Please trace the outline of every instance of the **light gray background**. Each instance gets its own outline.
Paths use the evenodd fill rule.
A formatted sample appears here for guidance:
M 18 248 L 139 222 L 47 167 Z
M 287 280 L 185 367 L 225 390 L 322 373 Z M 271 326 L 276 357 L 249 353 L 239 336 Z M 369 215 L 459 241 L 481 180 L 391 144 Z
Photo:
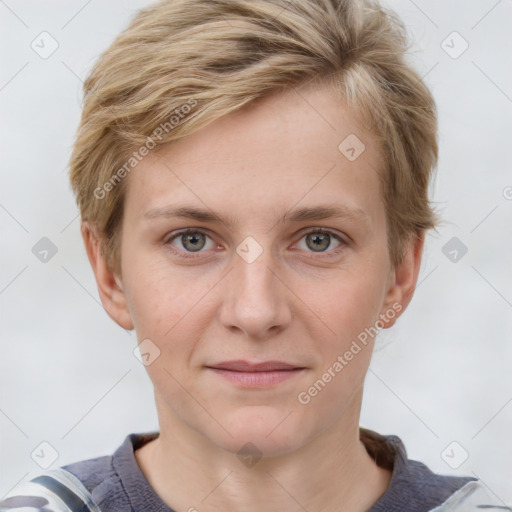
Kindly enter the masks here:
M 54 466 L 113 452 L 128 433 L 158 429 L 151 387 L 143 366 L 133 356 L 136 338 L 113 323 L 102 309 L 80 236 L 77 209 L 67 181 L 66 167 L 80 112 L 81 83 L 96 58 L 145 1 L 56 0 L 43 2 L 15 0 L 0 0 L 1 60 L 0 81 L 1 157 L 0 222 L 2 237 L 0 292 L 2 339 L 0 363 L 0 497 L 23 480 L 35 476 L 40 468 L 31 457 L 33 450 L 51 457 L 51 449 L 39 446 L 45 440 L 59 453 Z M 433 194 L 446 223 L 428 239 L 417 294 L 398 326 L 383 334 L 368 375 L 361 424 L 385 434 L 395 433 L 404 440 L 410 457 L 424 461 L 437 473 L 476 475 L 505 503 L 512 504 L 512 370 L 512 269 L 512 177 L 511 166 L 512 98 L 511 37 L 512 4 L 510 0 L 454 1 L 388 0 L 387 4 L 403 17 L 415 42 L 411 57 L 435 95 L 440 117 L 440 162 Z M 42 59 L 30 46 L 43 30 L 49 32 L 60 46 L 48 59 Z M 31 251 L 41 237 L 48 237 L 59 251 L 44 264 Z M 468 248 L 467 254 L 454 264 L 441 250 L 455 236 Z M 470 47 L 456 59 L 465 42 L 452 32 L 457 31 Z

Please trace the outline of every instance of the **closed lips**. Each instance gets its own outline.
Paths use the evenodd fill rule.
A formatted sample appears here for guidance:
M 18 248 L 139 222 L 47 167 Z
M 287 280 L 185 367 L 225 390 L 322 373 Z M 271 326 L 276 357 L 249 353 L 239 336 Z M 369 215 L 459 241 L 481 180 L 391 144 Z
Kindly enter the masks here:
M 304 369 L 304 367 L 299 366 L 279 361 L 269 361 L 258 363 L 252 363 L 241 360 L 231 361 L 223 362 L 208 366 L 208 368 L 241 372 L 263 372 L 276 371 L 291 370 Z

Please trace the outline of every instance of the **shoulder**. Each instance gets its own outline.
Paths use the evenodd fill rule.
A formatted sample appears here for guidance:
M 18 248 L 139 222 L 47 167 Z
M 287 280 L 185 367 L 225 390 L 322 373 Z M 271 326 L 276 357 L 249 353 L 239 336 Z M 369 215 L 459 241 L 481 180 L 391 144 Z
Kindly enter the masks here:
M 458 476 L 437 474 L 433 472 L 424 464 L 418 461 L 408 459 L 405 447 L 400 438 L 393 435 L 383 436 L 373 431 L 361 428 L 360 437 L 370 455 L 378 465 L 392 471 L 392 478 L 389 488 L 369 512 L 386 512 L 392 510 L 408 510 L 416 512 L 475 512 L 483 509 L 512 511 L 512 506 L 508 506 L 489 492 L 484 484 L 478 479 L 468 476 Z
M 45 471 L 29 481 L 19 484 L 0 501 L 0 512 L 14 511 L 33 512 L 66 512 L 70 510 L 79 510 L 83 512 L 99 510 L 98 505 L 103 511 L 125 509 L 130 511 L 129 499 L 125 491 L 121 474 L 129 476 L 133 472 L 134 462 L 134 449 L 156 435 L 157 434 L 129 434 L 113 455 L 107 455 L 76 462 L 54 469 Z
M 452 495 L 444 502 L 439 506 L 429 512 L 465 512 L 480 511 L 483 509 L 507 511 L 512 511 L 512 506 L 508 506 L 495 495 L 491 494 L 483 483 L 479 479 L 468 483 Z
M 0 501 L 0 512 L 16 511 L 31 512 L 67 512 L 80 510 L 80 512 L 99 512 L 98 508 L 92 500 L 91 494 L 81 481 L 71 473 L 61 468 L 44 471 L 34 478 L 18 485 Z
M 361 439 L 370 454 L 379 466 L 384 467 L 392 471 L 392 477 L 388 489 L 378 502 L 372 507 L 371 512 L 378 512 L 390 510 L 399 510 L 429 511 L 435 509 L 468 484 L 477 480 L 473 477 L 445 475 L 433 473 L 424 463 L 414 460 L 408 459 L 404 444 L 399 437 L 392 435 L 384 436 L 366 429 L 361 429 Z

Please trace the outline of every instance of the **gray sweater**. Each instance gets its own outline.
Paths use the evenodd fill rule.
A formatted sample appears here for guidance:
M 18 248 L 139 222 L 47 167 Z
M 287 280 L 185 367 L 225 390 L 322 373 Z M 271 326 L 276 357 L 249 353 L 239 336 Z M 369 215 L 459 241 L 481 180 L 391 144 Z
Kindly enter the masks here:
M 368 512 L 391 512 L 398 511 L 418 512 L 454 510 L 474 510 L 481 507 L 497 510 L 511 510 L 506 507 L 495 507 L 480 500 L 481 492 L 476 492 L 477 497 L 476 508 L 469 508 L 469 500 L 475 491 L 483 490 L 475 478 L 436 475 L 420 462 L 408 459 L 404 445 L 397 436 L 382 436 L 370 430 L 361 429 L 361 438 L 367 449 L 378 465 L 392 470 L 392 478 L 388 490 L 371 508 Z M 175 512 L 164 503 L 149 484 L 137 464 L 134 451 L 142 445 L 158 436 L 158 432 L 141 434 L 129 434 L 121 445 L 111 456 L 104 456 L 73 463 L 62 468 L 76 477 L 90 494 L 94 503 L 104 512 Z M 9 497 L 0 502 L 0 512 L 10 511 L 14 512 L 18 509 L 51 512 L 57 511 L 48 495 L 36 493 L 31 486 L 29 494 L 15 491 Z M 37 487 L 37 483 L 28 483 Z

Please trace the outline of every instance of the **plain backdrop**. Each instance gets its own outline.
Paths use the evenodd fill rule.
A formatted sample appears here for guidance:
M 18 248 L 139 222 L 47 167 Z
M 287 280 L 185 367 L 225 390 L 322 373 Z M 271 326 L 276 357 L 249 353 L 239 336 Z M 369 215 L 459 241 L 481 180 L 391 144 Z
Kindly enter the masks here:
M 80 237 L 78 211 L 68 183 L 66 168 L 80 113 L 81 84 L 95 60 L 139 8 L 149 3 L 142 0 L 52 0 L 45 1 L 1 0 L 0 5 L 0 127 L 1 155 L 0 222 L 2 237 L 0 288 L 1 327 L 0 390 L 0 497 L 23 480 L 34 476 L 55 457 L 54 466 L 114 452 L 128 433 L 152 431 L 158 428 L 150 381 L 133 352 L 137 344 L 134 332 L 127 333 L 108 318 L 99 301 L 95 283 Z M 418 288 L 410 306 L 395 328 L 382 334 L 368 374 L 361 424 L 384 434 L 398 434 L 405 443 L 410 458 L 421 460 L 438 473 L 476 475 L 505 503 L 512 504 L 512 369 L 512 265 L 512 66 L 512 2 L 508 0 L 454 1 L 390 0 L 385 4 L 396 10 L 404 20 L 414 43 L 409 57 L 434 93 L 439 110 L 440 159 L 432 194 L 445 222 L 437 232 L 428 236 Z M 47 261 L 41 261 L 40 247 L 48 249 Z M 52 44 L 59 47 L 45 59 L 39 53 L 52 50 Z

